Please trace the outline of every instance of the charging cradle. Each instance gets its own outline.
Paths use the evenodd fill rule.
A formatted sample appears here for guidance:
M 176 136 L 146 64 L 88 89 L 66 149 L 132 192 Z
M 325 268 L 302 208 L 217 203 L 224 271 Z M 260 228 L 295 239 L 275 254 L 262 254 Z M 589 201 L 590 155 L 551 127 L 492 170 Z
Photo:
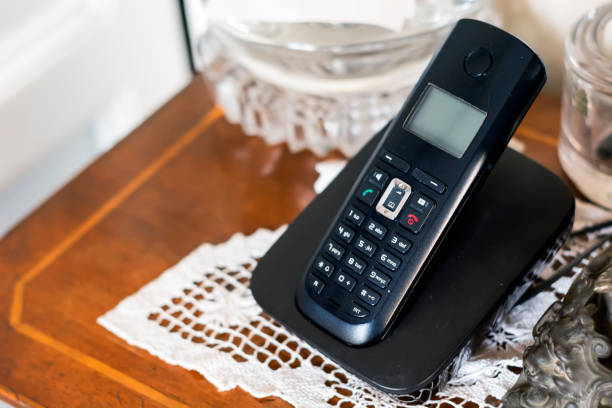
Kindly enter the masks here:
M 382 130 L 352 159 L 328 187 L 309 204 L 259 262 L 253 273 L 251 287 L 254 297 L 267 313 L 342 367 L 376 387 L 390 393 L 405 394 L 425 388 L 441 387 L 453 372 L 470 353 L 472 341 L 488 325 L 494 324 L 515 303 L 534 277 L 558 249 L 566 238 L 572 224 L 574 212 L 574 198 L 567 186 L 555 175 L 538 164 L 511 149 L 507 149 L 483 186 L 466 206 L 452 227 L 415 291 L 386 337 L 378 343 L 363 347 L 348 346 L 314 324 L 301 313 L 295 301 L 297 284 L 310 259 L 336 212 L 382 135 Z

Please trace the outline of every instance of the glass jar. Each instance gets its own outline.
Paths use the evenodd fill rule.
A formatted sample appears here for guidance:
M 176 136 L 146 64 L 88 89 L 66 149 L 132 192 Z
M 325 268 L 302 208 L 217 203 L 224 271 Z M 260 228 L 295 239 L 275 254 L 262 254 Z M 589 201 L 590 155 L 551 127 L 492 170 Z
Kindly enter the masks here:
M 318 155 L 323 155 L 335 148 L 350 157 L 397 112 L 431 57 L 455 22 L 464 16 L 492 21 L 494 15 L 486 0 L 415 0 L 415 16 L 405 21 L 401 32 L 364 24 L 278 23 L 244 23 L 229 19 L 221 23 L 211 23 L 198 47 L 205 77 L 211 85 L 217 102 L 222 106 L 229 121 L 241 124 L 245 134 L 261 136 L 270 143 L 286 142 L 292 152 L 308 148 Z
M 612 208 L 612 2 L 597 9 L 593 9 L 578 21 L 566 42 L 565 57 L 565 74 L 562 100 L 561 127 L 559 154 L 561 164 L 568 176 L 582 193 L 595 202 L 607 208 Z

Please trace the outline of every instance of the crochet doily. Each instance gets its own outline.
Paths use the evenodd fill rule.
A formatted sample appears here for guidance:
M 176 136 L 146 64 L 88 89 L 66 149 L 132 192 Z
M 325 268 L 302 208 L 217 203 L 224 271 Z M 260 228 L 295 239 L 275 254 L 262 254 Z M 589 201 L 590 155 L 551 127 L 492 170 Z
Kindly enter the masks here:
M 98 319 L 98 323 L 129 343 L 144 349 L 169 363 L 199 372 L 221 391 L 239 387 L 257 397 L 278 396 L 296 407 L 395 407 L 416 406 L 439 407 L 470 407 L 499 406 L 504 393 L 516 380 L 520 371 L 523 351 L 532 341 L 531 330 L 542 313 L 570 287 L 572 277 L 562 278 L 553 285 L 554 290 L 541 293 L 528 301 L 513 308 L 497 326 L 489 329 L 481 343 L 475 346 L 471 357 L 442 389 L 434 393 L 428 390 L 405 396 L 388 395 L 375 389 L 340 367 L 266 315 L 255 301 L 249 288 L 251 273 L 258 260 L 283 232 L 285 226 L 273 231 L 261 229 L 248 236 L 238 233 L 226 242 L 217 245 L 203 244 L 170 269 Z M 591 234 L 569 240 L 542 272 L 542 276 L 550 275 L 591 245 L 596 236 Z M 611 214 L 598 214 L 594 207 L 580 203 L 577 207 L 577 226 Z M 325 163 L 318 168 L 323 174 L 335 172 L 343 163 Z M 317 191 L 327 182 L 317 184 Z M 581 268 L 576 266 L 574 274 Z

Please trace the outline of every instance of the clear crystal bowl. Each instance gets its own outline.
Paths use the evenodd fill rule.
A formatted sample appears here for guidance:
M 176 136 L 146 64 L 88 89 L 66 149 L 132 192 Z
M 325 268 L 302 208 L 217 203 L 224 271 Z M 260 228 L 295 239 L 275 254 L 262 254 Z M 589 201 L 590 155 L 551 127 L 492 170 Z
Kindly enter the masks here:
M 566 42 L 565 73 L 563 88 L 559 157 L 561 164 L 568 176 L 583 193 L 592 200 L 608 208 L 612 208 L 612 2 L 589 12 L 577 22 Z
M 198 52 L 204 75 L 230 122 L 240 124 L 246 134 L 260 136 L 270 143 L 286 142 L 291 151 L 309 149 L 318 155 L 323 155 L 336 148 L 350 158 L 396 113 L 429 60 L 457 19 L 466 17 L 495 22 L 496 16 L 487 0 L 415 0 L 416 6 L 414 17 L 404 22 L 403 29 L 399 32 L 364 24 L 274 23 L 245 23 L 228 19 L 222 23 L 212 23 L 199 43 Z

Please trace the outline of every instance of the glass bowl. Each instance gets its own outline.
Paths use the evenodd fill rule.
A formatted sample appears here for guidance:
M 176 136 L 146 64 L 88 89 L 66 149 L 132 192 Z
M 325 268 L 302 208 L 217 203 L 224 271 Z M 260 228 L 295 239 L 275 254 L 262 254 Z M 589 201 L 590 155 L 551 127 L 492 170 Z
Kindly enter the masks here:
M 496 16 L 488 0 L 415 0 L 416 7 L 414 17 L 405 21 L 402 30 L 397 32 L 376 26 L 361 24 L 239 22 L 230 18 L 222 22 L 212 22 L 199 43 L 198 50 L 204 76 L 210 85 L 218 104 L 222 106 L 229 121 L 240 124 L 246 134 L 262 136 L 269 143 L 286 142 L 291 151 L 308 149 L 321 156 L 336 148 L 350 158 L 397 112 L 434 52 L 457 20 L 466 17 L 495 22 Z

